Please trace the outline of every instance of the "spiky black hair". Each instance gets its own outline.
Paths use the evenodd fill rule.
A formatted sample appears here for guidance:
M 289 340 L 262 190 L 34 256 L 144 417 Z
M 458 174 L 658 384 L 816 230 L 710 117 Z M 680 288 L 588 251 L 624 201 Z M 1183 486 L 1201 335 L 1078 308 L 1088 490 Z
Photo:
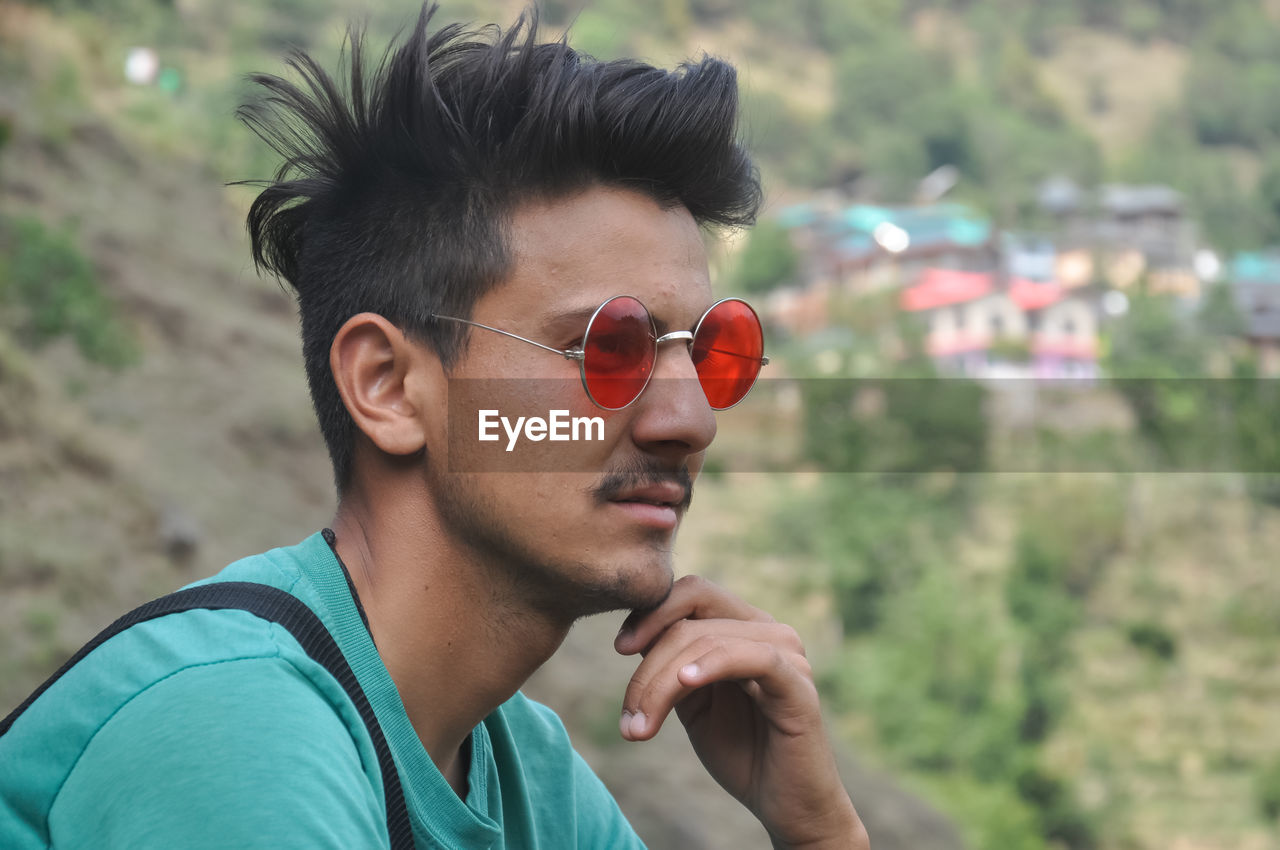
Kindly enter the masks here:
M 477 299 L 507 277 L 511 260 L 504 224 L 521 201 L 566 196 L 592 185 L 628 186 L 666 205 L 684 205 L 700 225 L 744 226 L 753 223 L 761 198 L 758 174 L 737 138 L 737 83 L 733 66 L 709 57 L 668 72 L 634 60 L 599 62 L 568 47 L 566 41 L 538 44 L 537 9 L 526 10 L 504 34 L 496 25 L 470 30 L 457 24 L 429 31 L 436 6 L 427 3 L 410 35 L 368 76 L 361 32 L 349 30 L 349 70 L 344 88 L 301 50 L 287 58 L 302 82 L 262 74 L 251 76 L 259 95 L 239 109 L 237 115 L 284 159 L 252 205 L 247 219 L 255 264 L 288 282 L 299 302 L 304 359 L 310 390 L 340 493 L 350 481 L 355 425 L 341 400 L 329 366 L 329 346 L 345 320 L 361 312 L 376 312 L 435 349 L 448 367 L 463 344 L 458 324 L 428 321 L 433 313 L 467 317 Z

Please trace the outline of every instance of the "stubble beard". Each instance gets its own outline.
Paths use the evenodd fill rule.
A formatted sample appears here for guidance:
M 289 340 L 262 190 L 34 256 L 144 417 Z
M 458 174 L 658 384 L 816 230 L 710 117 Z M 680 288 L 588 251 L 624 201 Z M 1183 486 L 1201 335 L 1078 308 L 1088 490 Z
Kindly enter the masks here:
M 649 547 L 652 559 L 640 572 L 664 570 L 668 581 L 657 584 L 642 580 L 631 570 L 616 569 L 613 565 L 558 559 L 538 551 L 536 539 L 521 539 L 503 518 L 502 510 L 480 486 L 478 473 L 433 471 L 429 462 L 425 471 L 427 485 L 436 502 L 439 513 L 453 537 L 475 554 L 476 566 L 485 573 L 500 605 L 514 615 L 518 609 L 568 624 L 580 618 L 610 611 L 654 608 L 668 596 L 673 582 L 670 541 L 662 542 L 656 535 Z

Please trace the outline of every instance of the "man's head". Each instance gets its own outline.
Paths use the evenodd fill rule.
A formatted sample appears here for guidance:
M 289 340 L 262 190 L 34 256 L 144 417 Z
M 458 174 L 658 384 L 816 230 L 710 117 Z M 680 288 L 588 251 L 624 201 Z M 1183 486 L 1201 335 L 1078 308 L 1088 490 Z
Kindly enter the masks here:
M 338 329 L 352 314 L 376 312 L 435 349 L 448 367 L 468 336 L 464 328 L 429 321 L 431 313 L 468 317 L 476 300 L 510 276 L 513 260 L 509 224 L 516 209 L 525 203 L 568 196 L 595 184 L 631 188 L 667 207 L 683 206 L 698 224 L 743 225 L 752 223 L 760 200 L 759 184 L 747 155 L 736 142 L 737 79 L 731 66 L 712 58 L 669 72 L 632 61 L 596 62 L 561 43 L 536 44 L 536 20 L 522 18 L 504 34 L 493 28 L 472 32 L 455 25 L 428 32 L 433 7 L 426 7 L 408 38 L 370 79 L 358 35 L 351 39 L 349 87 L 347 91 L 305 54 L 295 54 L 289 63 L 303 75 L 302 87 L 268 74 L 253 77 L 266 95 L 241 109 L 241 118 L 285 158 L 282 168 L 252 206 L 248 222 L 256 264 L 283 277 L 298 294 L 308 383 L 341 492 L 350 478 L 355 431 L 329 373 L 329 347 Z
M 298 293 L 308 383 L 342 494 L 352 485 L 360 458 L 413 458 L 439 519 L 480 556 L 523 564 L 527 581 L 600 609 L 658 601 L 665 587 L 653 561 L 668 562 L 672 528 L 645 505 L 656 487 L 683 493 L 714 433 L 714 419 L 683 346 L 663 346 L 654 365 L 655 386 L 628 409 L 609 415 L 610 438 L 581 456 L 592 475 L 524 474 L 519 479 L 450 469 L 438 383 L 404 383 L 406 417 L 410 431 L 384 429 L 359 384 L 361 351 L 408 351 L 411 363 L 429 362 L 458 387 L 484 387 L 484 380 L 527 381 L 527 394 L 540 394 L 538 380 L 577 375 L 577 365 L 514 340 L 432 316 L 462 317 L 562 349 L 580 341 L 586 321 L 565 319 L 618 294 L 643 300 L 662 329 L 689 330 L 712 302 L 699 226 L 750 224 L 761 194 L 753 166 L 736 140 L 737 87 L 733 68 L 712 58 L 669 72 L 631 61 L 597 63 L 560 43 L 536 44 L 536 22 L 522 18 L 506 33 L 449 27 L 428 34 L 428 7 L 413 32 L 370 79 L 364 75 L 359 37 L 352 38 L 349 87 L 346 93 L 304 54 L 292 58 L 304 86 L 265 76 L 255 78 L 268 96 L 242 109 L 244 120 L 286 157 L 280 173 L 255 201 L 248 218 L 256 262 L 286 279 Z M 579 415 L 598 415 L 578 386 L 575 395 L 548 400 Z M 529 401 L 509 396 L 475 401 L 499 407 Z M 386 386 L 372 364 L 364 388 Z

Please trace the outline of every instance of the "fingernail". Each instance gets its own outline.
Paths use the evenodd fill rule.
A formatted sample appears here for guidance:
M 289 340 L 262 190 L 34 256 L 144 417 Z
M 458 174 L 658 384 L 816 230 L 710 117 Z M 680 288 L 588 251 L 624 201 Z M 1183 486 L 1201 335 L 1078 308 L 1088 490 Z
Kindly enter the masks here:
M 620 721 L 620 730 L 623 737 L 628 739 L 630 736 L 630 730 L 632 719 L 632 713 L 627 710 L 623 710 Z
M 624 643 L 630 640 L 634 633 L 630 627 L 624 625 L 620 629 L 615 638 L 615 646 L 619 646 Z
M 645 731 L 647 720 L 644 712 L 637 712 L 630 717 L 630 733 L 632 738 L 639 738 Z
M 700 674 L 700 667 L 695 663 L 690 663 L 681 668 L 681 673 L 684 678 L 689 679 L 696 679 Z

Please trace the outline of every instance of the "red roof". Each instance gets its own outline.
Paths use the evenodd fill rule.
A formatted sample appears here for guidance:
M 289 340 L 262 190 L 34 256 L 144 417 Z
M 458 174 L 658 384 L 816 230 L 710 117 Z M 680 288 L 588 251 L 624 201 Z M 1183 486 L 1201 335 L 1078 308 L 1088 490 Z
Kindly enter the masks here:
M 1024 278 L 1015 278 L 1010 281 L 1008 295 L 1024 311 L 1037 310 L 1055 303 L 1066 296 L 1062 286 L 1055 282 L 1038 283 Z
M 903 290 L 899 301 L 903 309 L 911 312 L 933 309 L 944 306 L 971 301 L 989 294 L 994 287 L 991 274 L 930 268 L 924 270 L 916 284 Z

